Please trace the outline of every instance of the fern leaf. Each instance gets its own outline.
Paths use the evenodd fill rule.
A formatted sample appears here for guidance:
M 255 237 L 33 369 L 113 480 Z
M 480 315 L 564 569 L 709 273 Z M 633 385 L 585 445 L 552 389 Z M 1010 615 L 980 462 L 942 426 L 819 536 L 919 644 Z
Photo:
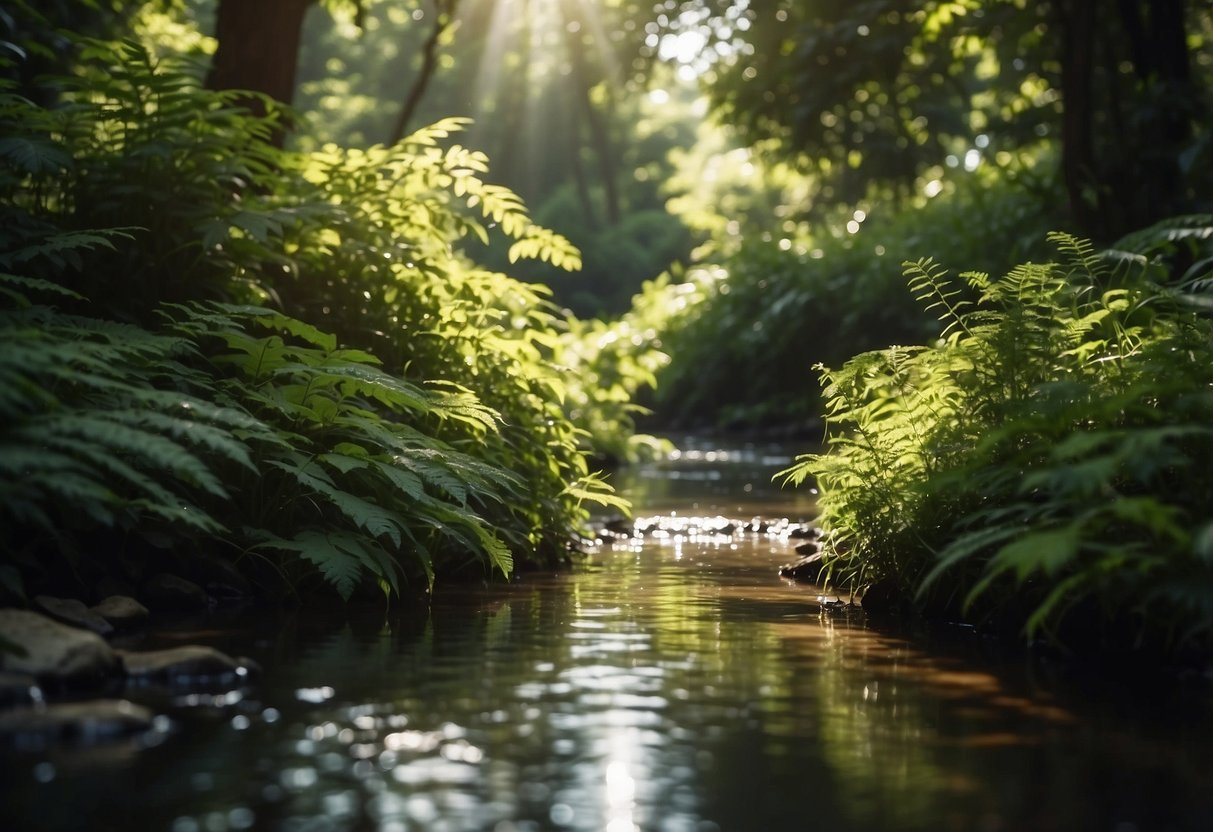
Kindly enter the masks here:
M 132 501 L 129 505 L 134 508 L 141 509 L 150 515 L 158 517 L 173 524 L 182 525 L 209 535 L 219 535 L 225 531 L 225 527 L 205 512 L 195 506 L 186 504 L 176 505 L 167 505 L 162 502 L 139 499 Z
M 427 449 L 410 449 L 396 457 L 396 461 L 418 475 L 425 482 L 436 486 L 446 493 L 462 506 L 467 504 L 467 488 L 465 483 L 451 473 L 449 469 L 443 464 L 442 457 L 439 452 Z
M 923 258 L 917 261 L 902 262 L 903 272 L 916 299 L 925 304 L 926 311 L 937 311 L 938 318 L 945 323 L 943 333 L 945 337 L 957 329 L 970 335 L 963 311 L 972 304 L 961 297 L 961 291 L 947 279 L 947 271 L 937 264 L 930 258 Z
M 234 463 L 253 473 L 258 472 L 246 444 L 233 436 L 228 430 L 215 427 L 192 420 L 182 419 L 151 411 L 111 410 L 110 415 L 129 425 L 150 428 L 161 434 L 169 436 L 178 441 L 200 448 Z M 219 408 L 208 409 L 204 403 L 169 395 L 176 409 L 183 412 L 192 412 L 200 405 L 210 413 L 227 415 Z M 239 424 L 248 425 L 253 421 L 240 419 Z
M 84 301 L 83 296 L 52 281 L 36 278 L 6 273 L 0 273 L 0 290 L 22 307 L 31 306 L 26 293 L 51 295 L 77 301 Z
M 572 497 L 579 502 L 591 502 L 607 508 L 614 508 L 626 514 L 630 514 L 632 509 L 630 501 L 616 494 L 611 486 L 597 476 L 587 476 L 575 483 L 566 486 L 562 493 Z
M 401 546 L 401 536 L 404 525 L 395 513 L 367 501 L 336 486 L 318 466 L 302 466 L 278 460 L 270 460 L 267 464 L 288 472 L 299 482 L 324 497 L 348 519 L 373 537 L 388 537 L 396 547 Z
M 55 235 L 38 245 L 27 246 L 0 257 L 0 264 L 23 263 L 38 259 L 47 259 L 58 267 L 69 265 L 80 268 L 79 252 L 99 248 L 116 250 L 111 238 L 116 237 L 133 238 L 129 232 L 136 229 L 117 228 L 110 229 L 70 232 L 63 232 Z
M 29 434 L 29 441 L 41 441 L 51 444 L 58 443 L 62 447 L 73 447 L 78 453 L 88 446 L 101 446 L 94 454 L 94 462 L 116 467 L 123 457 L 139 461 L 151 470 L 163 470 L 218 497 L 227 498 L 227 493 L 217 478 L 204 463 L 176 442 L 124 423 L 120 413 L 91 412 L 57 414 L 25 429 Z M 174 497 L 148 479 L 143 486 L 158 500 L 171 503 Z M 70 441 L 74 436 L 87 444 Z
M 407 495 L 412 499 L 419 501 L 425 498 L 424 486 L 420 477 L 410 471 L 395 465 L 389 464 L 384 462 L 374 461 L 373 464 L 387 480 L 399 490 Z
M 322 331 L 313 325 L 281 313 L 259 307 L 222 304 L 218 308 L 232 315 L 250 317 L 260 325 L 269 329 L 285 331 L 316 347 L 326 351 L 336 350 L 336 336 Z
M 358 364 L 325 362 L 320 368 L 325 374 L 340 379 L 343 392 L 346 396 L 357 394 L 365 395 L 391 408 L 427 414 L 431 408 L 429 397 L 419 388 L 375 368 Z
M 365 458 L 346 455 L 339 453 L 326 453 L 318 456 L 319 460 L 342 474 L 346 474 L 353 470 L 359 470 L 367 468 L 370 463 Z
M 1060 252 L 1069 256 L 1068 266 L 1073 269 L 1084 273 L 1091 278 L 1097 278 L 1107 274 L 1108 268 L 1091 241 L 1063 232 L 1051 232 L 1046 235 L 1046 239 L 1057 247 Z
M 352 547 L 338 545 L 336 536 L 305 529 L 290 540 L 271 535 L 262 535 L 265 539 L 253 547 L 254 549 L 269 548 L 293 552 L 317 567 L 326 581 L 332 585 L 343 599 L 348 601 L 352 595 L 362 574 L 364 563 Z
M 473 531 L 476 535 L 492 566 L 500 571 L 504 577 L 509 578 L 513 571 L 514 566 L 513 557 L 507 546 L 498 538 L 481 525 L 477 523 L 472 526 Z
M 61 145 L 45 139 L 25 136 L 8 136 L 0 139 L 0 158 L 25 174 L 36 176 L 58 173 L 70 167 L 72 163 L 71 155 Z

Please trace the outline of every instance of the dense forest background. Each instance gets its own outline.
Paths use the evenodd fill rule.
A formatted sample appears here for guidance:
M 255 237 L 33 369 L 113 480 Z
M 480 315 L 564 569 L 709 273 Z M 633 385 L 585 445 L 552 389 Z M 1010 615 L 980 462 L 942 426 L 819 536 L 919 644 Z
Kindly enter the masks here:
M 836 454 L 805 459 L 788 477 L 820 484 L 832 573 L 864 587 L 889 579 L 913 603 L 954 614 L 1014 609 L 1037 629 L 1083 598 L 1124 610 L 1142 574 L 1159 575 L 1169 639 L 1210 628 L 1207 430 L 1208 285 L 1213 227 L 1213 10 L 1185 0 L 934 1 L 620 0 L 49 0 L 0 10 L 4 297 L 5 539 L 23 541 L 1 573 L 11 594 L 106 573 L 137 584 L 167 550 L 197 572 L 210 538 L 255 586 L 290 595 L 319 580 L 344 594 L 427 585 L 444 572 L 498 573 L 566 558 L 593 502 L 620 505 L 593 468 L 659 447 L 635 428 L 728 427 L 818 438 L 828 423 Z M 1117 495 L 1116 509 L 1092 510 L 1096 496 Z M 931 258 L 969 270 L 955 279 Z

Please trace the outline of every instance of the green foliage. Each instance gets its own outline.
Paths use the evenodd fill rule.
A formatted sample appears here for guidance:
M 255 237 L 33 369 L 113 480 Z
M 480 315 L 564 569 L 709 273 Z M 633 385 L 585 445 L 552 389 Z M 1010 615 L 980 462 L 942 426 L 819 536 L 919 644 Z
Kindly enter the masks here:
M 84 41 L 79 75 L 59 81 L 67 99 L 64 106 L 40 107 L 19 96 L 0 92 L 0 119 L 7 135 L 1 148 L 0 187 L 8 197 L 0 207 L 0 250 L 27 250 L 50 232 L 56 246 L 66 245 L 65 231 L 83 232 L 76 242 L 91 243 L 88 234 L 119 221 L 133 244 L 92 253 L 87 270 L 78 259 L 57 265 L 50 274 L 89 298 L 112 317 L 149 321 L 157 302 L 224 297 L 231 292 L 236 264 L 219 248 L 213 229 L 239 223 L 244 216 L 242 192 L 270 189 L 283 158 L 269 142 L 279 115 L 254 120 L 234 108 L 234 94 L 202 92 L 188 65 L 161 65 L 140 44 Z M 268 217 L 262 222 L 290 222 L 291 209 L 283 208 L 284 215 Z
M 720 116 L 742 130 L 750 142 L 821 175 L 827 201 L 853 201 L 867 196 L 874 181 L 897 186 L 906 194 L 929 167 L 975 161 L 1006 166 L 1020 150 L 1065 143 L 1061 164 L 1073 224 L 1105 241 L 1166 215 L 1200 209 L 1208 192 L 1207 160 L 1210 146 L 1209 63 L 1200 56 L 1210 33 L 1205 4 L 1180 0 L 1159 8 L 1156 3 L 1128 0 L 1103 9 L 1062 1 L 1027 3 L 1017 0 L 929 0 L 911 5 L 898 0 L 755 2 L 748 5 L 743 47 L 725 51 L 710 92 Z
M 537 214 L 545 224 L 561 228 L 584 254 L 585 266 L 576 274 L 558 275 L 551 279 L 554 300 L 581 319 L 617 317 L 627 312 L 633 298 L 644 282 L 659 275 L 672 264 L 687 261 L 692 245 L 690 233 L 680 220 L 663 210 L 634 210 L 614 225 L 606 225 L 583 216 L 570 188 L 559 191 L 541 206 Z M 533 266 L 529 271 L 540 272 Z
M 814 477 L 822 495 L 823 518 L 835 579 L 862 585 L 891 578 L 930 610 L 1022 623 L 1029 635 L 1059 635 L 1104 626 L 1103 637 L 1206 644 L 1213 633 L 1213 575 L 1208 555 L 1208 508 L 1213 491 L 1213 395 L 1213 323 L 1182 294 L 1165 285 L 1171 275 L 1160 263 L 1115 251 L 1101 254 L 1085 241 L 1057 233 L 1049 237 L 1063 257 L 1056 263 L 1020 265 L 998 280 L 973 272 L 955 279 L 929 259 L 904 264 L 911 289 L 941 319 L 942 335 L 933 345 L 865 353 L 834 370 L 823 370 L 831 427 L 828 453 L 801 458 L 786 474 L 793 483 Z M 1146 239 L 1202 224 L 1198 218 L 1153 229 Z M 1081 610 L 1063 623 L 1066 611 Z
M 467 141 L 489 153 L 496 178 L 524 197 L 542 223 L 572 240 L 585 255 L 585 269 L 571 276 L 537 262 L 507 267 L 510 246 L 494 239 L 476 260 L 529 281 L 549 283 L 557 302 L 579 316 L 622 313 L 641 284 L 686 255 L 691 243 L 684 229 L 666 213 L 660 188 L 669 170 L 667 151 L 690 142 L 688 132 L 699 116 L 689 112 L 689 102 L 650 98 L 620 72 L 630 72 L 630 51 L 643 48 L 645 22 L 652 11 L 640 3 L 595 2 L 592 22 L 582 4 L 559 2 L 514 14 L 494 13 L 491 2 L 432 3 L 415 0 L 369 0 L 357 25 L 346 15 L 312 15 L 307 23 L 299 62 L 300 84 L 295 100 L 313 129 L 292 141 L 309 148 L 328 140 L 360 146 L 387 140 L 407 96 L 415 89 L 427 40 L 451 8 L 457 22 L 438 40 L 438 58 L 416 113 L 423 123 L 449 116 L 453 102 L 472 118 Z
M 452 392 L 424 390 L 380 370 L 376 357 L 358 350 L 335 348 L 332 336 L 286 316 L 257 308 L 212 305 L 179 310 L 174 330 L 197 339 L 209 365 L 206 378 L 219 396 L 273 427 L 279 440 L 259 452 L 260 476 L 245 486 L 246 526 L 260 548 L 294 551 L 316 564 L 342 589 L 358 576 L 357 564 L 394 590 L 398 573 L 413 578 L 423 571 L 429 580 L 451 560 L 477 554 L 506 576 L 512 571 L 512 557 L 479 516 L 483 506 L 518 498 L 515 476 L 453 449 L 424 428 L 435 419 L 465 420 L 484 432 L 496 429 L 497 415 L 466 396 Z
M 636 434 L 635 419 L 649 414 L 649 409 L 637 403 L 643 392 L 657 387 L 657 374 L 671 361 L 664 349 L 663 338 L 671 332 L 678 313 L 678 293 L 685 284 L 672 284 L 670 274 L 664 274 L 646 283 L 629 312 L 613 320 L 569 320 L 569 331 L 562 333 L 554 359 L 565 371 L 562 378 L 564 408 L 574 422 L 583 428 L 592 439 L 591 447 L 596 455 L 616 461 L 640 461 L 667 447 L 668 443 L 645 434 Z
M 174 390 L 161 388 L 156 378 L 189 348 L 183 339 L 117 323 L 66 315 L 36 301 L 38 296 L 61 299 L 71 293 L 46 281 L 3 274 L 4 309 L 0 316 L 0 411 L 4 427 L 0 437 L 2 536 L 19 565 L 36 571 L 46 567 L 39 558 L 41 545 L 49 541 L 75 571 L 82 570 L 80 545 L 99 529 L 156 540 L 170 527 L 189 535 L 218 535 L 225 529 L 209 509 L 213 501 L 231 496 L 212 464 L 220 461 L 236 468 L 252 469 L 248 441 L 266 437 L 266 429 L 248 415 Z
M 575 269 L 580 255 L 564 238 L 534 224 L 514 193 L 485 181 L 485 156 L 444 141 L 463 124 L 453 119 L 418 132 L 396 147 L 292 153 L 272 147 L 277 116 L 254 117 L 232 107 L 232 94 L 202 91 L 186 67 L 156 61 L 139 45 L 89 43 L 80 77 L 62 80 L 67 105 L 48 110 L 14 95 L 0 95 L 0 119 L 8 128 L 0 152 L 0 270 L 1 379 L 0 465 L 4 471 L 3 539 L 21 568 L 4 583 L 34 589 L 69 577 L 88 587 L 99 573 L 119 573 L 135 581 L 165 560 L 184 566 L 215 554 L 228 555 L 268 589 L 306 590 L 318 576 L 347 598 L 365 583 L 391 594 L 451 572 L 510 574 L 518 563 L 550 563 L 567 556 L 590 501 L 621 504 L 586 466 L 586 434 L 561 411 L 562 371 L 552 360 L 565 326 L 543 289 L 479 268 L 459 251 L 465 237 L 506 236 L 516 254 Z
M 929 335 L 930 321 L 905 293 L 896 268 L 890 263 L 922 249 L 945 248 L 960 252 L 992 271 L 1009 267 L 1014 260 L 1038 246 L 1024 236 L 1048 215 L 1047 204 L 1023 182 L 981 174 L 964 177 L 956 188 L 902 211 L 888 203 L 867 213 L 847 210 L 834 233 L 822 223 L 815 238 L 771 230 L 770 220 L 740 218 L 737 244 L 719 234 L 720 255 L 690 270 L 683 290 L 671 298 L 671 319 L 662 335 L 664 347 L 675 359 L 661 372 L 655 409 L 664 417 L 683 425 L 759 426 L 804 423 L 823 413 L 819 387 L 807 369 L 816 363 L 837 363 L 860 351 L 921 340 Z

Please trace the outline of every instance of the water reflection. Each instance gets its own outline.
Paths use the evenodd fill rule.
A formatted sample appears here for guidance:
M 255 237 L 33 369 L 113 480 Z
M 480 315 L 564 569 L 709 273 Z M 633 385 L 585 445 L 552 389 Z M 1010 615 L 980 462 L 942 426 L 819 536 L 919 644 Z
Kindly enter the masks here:
M 168 743 L 96 764 L 67 766 L 57 757 L 8 759 L 0 796 L 19 829 L 324 830 L 637 830 L 669 832 L 829 829 L 834 830 L 1213 829 L 1213 733 L 1204 696 L 1155 687 L 1153 708 L 1129 707 L 1116 690 L 1081 690 L 1039 684 L 1024 665 L 1005 667 L 967 651 L 925 649 L 903 638 L 871 630 L 855 610 L 823 608 L 813 590 L 778 579 L 775 567 L 790 558 L 793 541 L 771 534 L 671 535 L 603 546 L 575 575 L 530 575 L 504 589 L 445 588 L 428 611 L 327 620 L 311 615 L 263 623 L 250 647 L 247 622 L 219 634 L 267 666 L 258 688 L 160 702 L 177 726 Z

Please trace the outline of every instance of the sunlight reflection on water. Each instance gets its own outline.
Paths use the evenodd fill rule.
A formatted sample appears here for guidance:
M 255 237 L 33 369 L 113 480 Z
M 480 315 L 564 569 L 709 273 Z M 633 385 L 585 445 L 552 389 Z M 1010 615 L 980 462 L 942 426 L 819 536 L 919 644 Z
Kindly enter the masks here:
M 1126 709 L 1110 689 L 1052 692 L 1021 659 L 1008 668 L 966 650 L 926 649 L 901 637 L 873 630 L 855 609 L 825 610 L 813 589 L 779 579 L 775 568 L 792 557 L 795 543 L 777 523 L 769 531 L 698 534 L 689 514 L 720 530 L 728 517 L 812 517 L 811 500 L 781 498 L 758 467 L 779 454 L 730 451 L 709 463 L 705 454 L 679 464 L 733 466 L 719 481 L 755 483 L 750 504 L 699 496 L 670 516 L 648 502 L 667 536 L 627 539 L 595 549 L 585 569 L 567 575 L 529 574 L 505 588 L 445 587 L 428 610 L 326 620 L 304 616 L 265 623 L 250 642 L 248 622 L 233 625 L 230 639 L 267 666 L 258 687 L 167 702 L 177 733 L 160 746 L 71 764 L 59 758 L 36 761 L 55 773 L 44 781 L 32 773 L 0 792 L 24 829 L 78 829 L 83 815 L 97 828 L 214 832 L 230 829 L 476 832 L 837 830 L 1044 829 L 1213 829 L 1213 737 L 1206 711 L 1159 703 L 1150 713 Z

